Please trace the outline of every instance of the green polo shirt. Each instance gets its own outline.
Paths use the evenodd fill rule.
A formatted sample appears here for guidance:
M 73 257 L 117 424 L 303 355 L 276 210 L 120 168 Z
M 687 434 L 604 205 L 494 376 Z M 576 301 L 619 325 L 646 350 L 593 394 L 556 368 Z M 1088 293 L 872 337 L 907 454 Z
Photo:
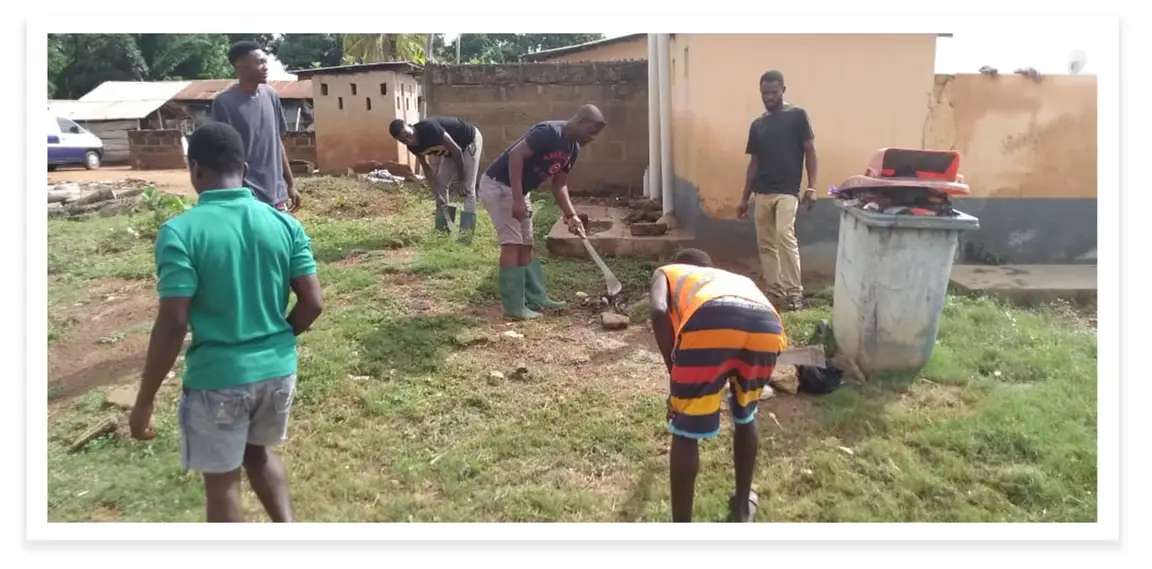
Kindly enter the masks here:
M 195 207 L 165 222 L 158 233 L 155 246 L 159 298 L 190 298 L 191 343 L 187 351 L 184 381 L 185 388 L 216 390 L 294 374 L 297 370 L 296 338 L 287 317 L 291 279 L 317 272 L 308 237 L 297 219 L 255 199 L 249 188 L 204 191 Z

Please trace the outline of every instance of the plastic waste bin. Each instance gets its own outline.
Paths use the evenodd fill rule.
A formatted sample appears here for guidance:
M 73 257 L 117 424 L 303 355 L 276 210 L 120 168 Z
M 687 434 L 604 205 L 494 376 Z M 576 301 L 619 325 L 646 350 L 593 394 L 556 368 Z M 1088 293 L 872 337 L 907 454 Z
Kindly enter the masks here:
M 865 374 L 916 371 L 927 363 L 934 348 L 960 233 L 980 228 L 978 218 L 958 212 L 956 216 L 922 216 L 867 212 L 855 206 L 838 204 L 841 209 L 833 304 L 833 334 L 840 352 L 853 359 Z

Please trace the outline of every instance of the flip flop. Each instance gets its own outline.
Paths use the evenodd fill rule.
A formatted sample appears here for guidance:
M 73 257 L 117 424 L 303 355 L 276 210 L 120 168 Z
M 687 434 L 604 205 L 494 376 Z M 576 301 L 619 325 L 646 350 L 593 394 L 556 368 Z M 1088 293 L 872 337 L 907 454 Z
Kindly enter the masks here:
M 738 513 L 738 509 L 736 506 L 736 495 L 730 496 L 730 511 L 729 522 L 741 522 L 750 523 L 754 522 L 758 508 L 758 494 L 754 491 L 750 491 L 749 495 L 748 514 L 745 519 L 737 519 Z

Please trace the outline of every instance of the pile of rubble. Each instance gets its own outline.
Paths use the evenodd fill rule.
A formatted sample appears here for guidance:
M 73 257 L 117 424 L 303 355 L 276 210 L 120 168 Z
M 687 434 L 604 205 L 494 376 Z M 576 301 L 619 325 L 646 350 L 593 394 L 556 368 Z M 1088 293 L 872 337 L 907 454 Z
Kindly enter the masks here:
M 426 177 L 414 173 L 410 166 L 393 161 L 383 162 L 369 160 L 357 163 L 347 170 L 348 175 L 357 175 L 361 179 L 372 182 L 400 184 L 406 181 L 413 182 L 423 181 Z
M 649 199 L 632 200 L 628 205 L 629 212 L 623 220 L 629 227 L 631 235 L 639 237 L 652 237 L 664 235 L 671 229 L 675 229 L 671 216 L 665 216 L 660 202 Z
M 75 182 L 65 182 L 47 185 L 47 205 L 48 215 L 52 217 L 73 217 L 94 214 L 102 216 L 110 216 L 128 212 L 134 206 L 137 197 L 153 184 L 145 180 L 128 178 L 114 181 Z

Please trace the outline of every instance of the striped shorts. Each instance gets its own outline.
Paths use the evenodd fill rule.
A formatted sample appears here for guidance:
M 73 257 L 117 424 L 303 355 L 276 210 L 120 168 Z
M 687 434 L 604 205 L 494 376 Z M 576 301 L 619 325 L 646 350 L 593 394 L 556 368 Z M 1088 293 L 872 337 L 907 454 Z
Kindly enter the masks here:
M 717 436 L 720 431 L 721 396 L 726 385 L 730 387 L 730 408 L 735 424 L 747 424 L 755 419 L 759 398 L 771 375 L 780 352 L 786 348 L 786 339 L 779 316 L 768 306 L 736 297 L 721 297 L 710 301 L 699 308 L 683 326 L 673 352 L 670 403 L 674 414 L 668 426 L 673 435 L 696 439 L 707 439 Z

